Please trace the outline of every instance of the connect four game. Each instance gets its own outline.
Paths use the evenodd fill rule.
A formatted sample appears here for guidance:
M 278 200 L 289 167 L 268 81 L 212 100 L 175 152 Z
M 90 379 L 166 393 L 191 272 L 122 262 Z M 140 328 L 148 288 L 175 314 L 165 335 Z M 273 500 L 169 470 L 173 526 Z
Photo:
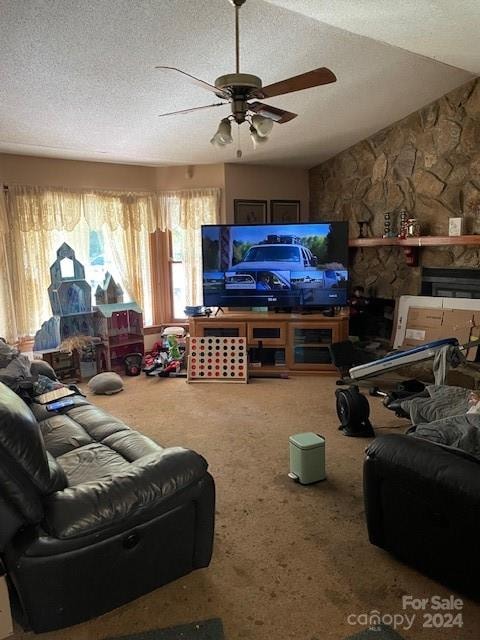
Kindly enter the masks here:
M 187 382 L 227 382 L 246 383 L 248 379 L 247 348 L 245 337 L 191 337 L 189 343 L 189 352 L 187 374 Z

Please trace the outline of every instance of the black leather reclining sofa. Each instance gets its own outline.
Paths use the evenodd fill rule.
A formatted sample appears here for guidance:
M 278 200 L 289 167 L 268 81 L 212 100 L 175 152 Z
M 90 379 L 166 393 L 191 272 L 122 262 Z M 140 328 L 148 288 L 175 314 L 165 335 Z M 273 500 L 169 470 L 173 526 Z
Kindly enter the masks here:
M 211 557 L 214 525 L 214 482 L 208 471 L 205 459 L 193 451 L 178 447 L 164 448 L 93 405 L 80 395 L 74 396 L 75 405 L 61 414 L 53 414 L 37 404 L 28 405 L 4 384 L 0 383 L 0 559 L 7 574 L 12 596 L 19 605 L 21 625 L 39 632 L 65 627 L 99 615 L 198 568 L 208 566 Z
M 367 524 L 370 542 L 384 549 L 433 578 L 476 599 L 480 599 L 480 461 L 469 454 L 416 437 L 398 434 L 390 434 L 376 438 L 367 450 L 364 465 L 364 493 Z

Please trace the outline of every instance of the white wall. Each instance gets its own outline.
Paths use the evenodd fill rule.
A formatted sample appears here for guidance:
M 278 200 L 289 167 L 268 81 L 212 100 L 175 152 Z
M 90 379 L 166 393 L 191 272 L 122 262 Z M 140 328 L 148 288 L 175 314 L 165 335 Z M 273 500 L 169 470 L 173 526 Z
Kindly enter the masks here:
M 259 165 L 225 164 L 225 186 L 226 216 L 227 222 L 233 222 L 234 199 L 243 199 L 267 200 L 267 211 L 269 211 L 270 200 L 300 200 L 300 215 L 302 221 L 308 221 L 309 191 L 308 169 Z

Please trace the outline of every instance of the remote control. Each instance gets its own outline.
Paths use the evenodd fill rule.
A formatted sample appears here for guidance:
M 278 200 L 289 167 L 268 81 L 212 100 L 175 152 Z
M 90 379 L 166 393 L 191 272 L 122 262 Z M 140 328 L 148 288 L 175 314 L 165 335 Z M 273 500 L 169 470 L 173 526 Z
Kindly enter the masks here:
M 68 406 L 74 405 L 74 400 L 70 398 L 65 398 L 48 404 L 47 403 L 46 407 L 48 411 L 56 411 Z

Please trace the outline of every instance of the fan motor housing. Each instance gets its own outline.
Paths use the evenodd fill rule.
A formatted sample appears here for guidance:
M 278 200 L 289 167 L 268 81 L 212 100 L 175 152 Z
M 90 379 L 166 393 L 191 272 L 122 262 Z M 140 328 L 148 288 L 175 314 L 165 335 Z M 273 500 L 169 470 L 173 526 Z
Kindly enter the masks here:
M 260 78 L 251 74 L 236 73 L 221 76 L 215 80 L 215 86 L 222 91 L 227 91 L 231 97 L 231 108 L 234 119 L 239 125 L 245 121 L 248 108 L 247 100 L 253 97 L 261 97 L 262 82 Z
M 232 93 L 234 93 L 238 90 L 245 89 L 245 92 L 249 92 L 253 89 L 262 89 L 262 82 L 260 78 L 252 74 L 236 73 L 234 74 L 229 74 L 221 76 L 215 80 L 215 86 L 218 88 L 223 90 L 228 89 L 233 90 Z

